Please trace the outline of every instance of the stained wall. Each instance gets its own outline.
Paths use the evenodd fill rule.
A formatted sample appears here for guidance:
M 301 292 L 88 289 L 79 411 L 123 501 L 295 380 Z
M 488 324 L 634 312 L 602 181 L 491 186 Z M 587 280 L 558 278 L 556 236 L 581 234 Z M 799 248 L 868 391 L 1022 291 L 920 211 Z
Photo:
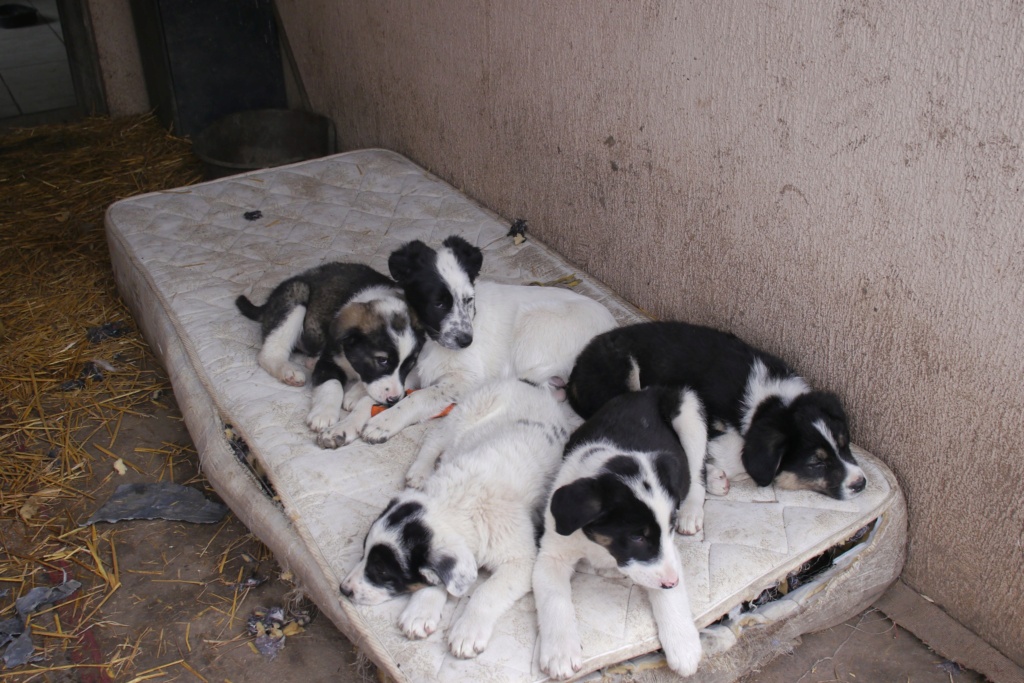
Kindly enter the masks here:
M 818 386 L 839 392 L 852 418 L 854 439 L 888 462 L 909 498 L 911 531 L 905 580 L 1017 662 L 1024 665 L 1024 611 L 1010 607 L 1024 603 L 1024 446 L 1024 246 L 1021 142 L 1024 135 L 1024 7 L 1014 2 L 746 2 L 476 0 L 387 0 L 336 2 L 279 0 L 278 4 L 313 106 L 337 121 L 342 148 L 381 146 L 402 152 L 506 217 L 525 217 L 532 232 L 651 314 L 725 327 L 786 358 Z M 101 20 L 97 40 L 116 112 L 140 109 L 137 51 Z M 112 8 L 92 0 L 91 10 L 123 22 L 126 1 Z

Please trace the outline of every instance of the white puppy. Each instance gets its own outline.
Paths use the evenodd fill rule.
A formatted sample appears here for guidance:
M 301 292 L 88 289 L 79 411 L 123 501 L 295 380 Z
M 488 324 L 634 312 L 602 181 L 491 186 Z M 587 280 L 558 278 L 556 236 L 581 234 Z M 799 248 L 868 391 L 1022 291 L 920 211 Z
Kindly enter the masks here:
M 448 632 L 449 650 L 458 657 L 474 657 L 486 648 L 497 620 L 530 589 L 541 509 L 568 435 L 570 415 L 567 406 L 560 405 L 548 389 L 517 380 L 490 382 L 467 394 L 447 418 L 430 432 L 408 477 L 423 490 L 408 488 L 392 500 L 372 525 L 364 542 L 364 556 L 340 584 L 341 593 L 357 604 L 372 605 L 415 590 L 398 623 L 408 638 L 425 638 L 437 629 L 448 592 L 457 597 L 464 595 L 476 580 L 480 566 L 492 573 L 474 591 L 465 609 Z

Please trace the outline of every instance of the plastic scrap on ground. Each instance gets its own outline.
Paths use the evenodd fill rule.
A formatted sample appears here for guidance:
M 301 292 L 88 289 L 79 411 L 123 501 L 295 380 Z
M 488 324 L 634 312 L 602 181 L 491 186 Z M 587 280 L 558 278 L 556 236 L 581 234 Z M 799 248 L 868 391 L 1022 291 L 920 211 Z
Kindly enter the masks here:
M 86 526 L 102 521 L 109 522 L 139 519 L 159 519 L 197 523 L 215 523 L 221 520 L 228 511 L 226 506 L 209 500 L 197 489 L 168 482 L 121 484 L 107 501 L 81 525 Z
M 27 663 L 32 657 L 34 646 L 31 637 L 31 630 L 26 628 L 28 616 L 37 611 L 44 606 L 58 602 L 68 597 L 81 587 L 81 583 L 74 580 L 68 580 L 59 585 L 50 587 L 37 587 L 30 590 L 27 594 L 16 600 L 15 607 L 18 616 L 0 622 L 0 648 L 6 647 L 2 658 L 5 668 L 9 669 Z

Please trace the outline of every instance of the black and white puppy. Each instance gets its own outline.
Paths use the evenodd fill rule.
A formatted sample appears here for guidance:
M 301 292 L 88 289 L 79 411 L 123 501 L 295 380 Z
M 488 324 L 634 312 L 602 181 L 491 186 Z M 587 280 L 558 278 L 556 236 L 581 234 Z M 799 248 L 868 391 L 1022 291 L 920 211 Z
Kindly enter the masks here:
M 317 360 L 312 372 L 313 400 L 307 423 L 315 432 L 323 431 L 338 422 L 343 403 L 348 410 L 363 396 L 370 403 L 394 404 L 405 395 L 405 380 L 414 366 L 424 338 L 411 317 L 403 293 L 390 279 L 365 265 L 350 263 L 327 263 L 285 280 L 276 287 L 262 306 L 257 306 L 242 294 L 235 303 L 246 317 L 260 322 L 263 342 L 258 358 L 259 364 L 271 375 L 289 385 L 303 386 L 307 380 L 306 369 L 290 360 L 293 350 Z M 346 386 L 354 390 L 349 397 L 345 392 Z
M 389 256 L 389 271 L 404 291 L 409 305 L 428 336 L 416 368 L 421 389 L 394 406 L 368 419 L 359 435 L 370 444 L 386 441 L 405 428 L 435 416 L 471 388 L 487 380 L 505 377 L 521 378 L 541 385 L 567 376 L 577 355 L 592 337 L 616 326 L 612 314 L 596 301 L 562 288 L 509 285 L 476 280 L 484 260 L 481 250 L 460 237 L 449 236 L 438 251 L 419 241 L 409 242 Z M 336 431 L 338 445 L 348 442 L 354 434 Z
M 613 397 L 573 434 L 567 445 L 564 463 L 556 477 L 546 514 L 544 530 L 533 574 L 533 587 L 538 614 L 540 668 L 551 677 L 564 680 L 582 668 L 582 652 L 569 581 L 577 564 L 585 558 L 596 569 L 615 567 L 635 583 L 647 589 L 663 649 L 670 667 L 683 676 L 695 672 L 702 654 L 699 635 L 691 613 L 679 555 L 673 537 L 678 512 L 690 487 L 690 458 L 703 459 L 702 449 L 692 453 L 680 443 L 679 426 L 701 417 L 701 403 L 694 392 L 685 388 L 654 387 Z
M 398 623 L 408 638 L 425 638 L 437 629 L 448 593 L 462 597 L 475 582 L 480 566 L 492 572 L 474 591 L 464 611 L 448 632 L 449 650 L 458 657 L 474 657 L 485 649 L 498 619 L 530 589 L 539 516 L 568 435 L 569 410 L 560 406 L 548 389 L 509 379 L 484 384 L 466 395 L 447 418 L 430 432 L 408 479 L 423 489 L 408 488 L 393 499 L 372 525 L 364 542 L 364 556 L 340 584 L 341 592 L 356 604 L 373 605 L 402 594 L 414 591 Z
M 703 403 L 709 437 L 708 452 L 711 460 L 730 480 L 750 476 L 760 487 L 774 483 L 781 488 L 812 490 L 842 500 L 864 491 L 867 479 L 851 453 L 848 419 L 838 397 L 831 393 L 811 390 L 806 381 L 779 358 L 753 347 L 732 334 L 682 322 L 650 322 L 619 328 L 595 338 L 579 356 L 567 386 L 568 401 L 581 416 L 587 417 L 615 395 L 653 385 L 678 385 L 692 388 Z

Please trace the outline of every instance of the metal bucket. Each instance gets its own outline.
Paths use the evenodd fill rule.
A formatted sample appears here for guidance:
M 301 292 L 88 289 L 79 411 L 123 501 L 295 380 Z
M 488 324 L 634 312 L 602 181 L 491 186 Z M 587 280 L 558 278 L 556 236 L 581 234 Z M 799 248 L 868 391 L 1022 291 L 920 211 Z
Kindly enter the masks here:
M 204 162 L 206 179 L 213 179 L 257 169 L 273 167 L 325 156 L 336 151 L 335 129 L 332 121 L 324 116 L 304 111 L 283 109 L 264 109 L 238 112 L 222 118 L 200 131 L 193 144 L 193 152 Z

